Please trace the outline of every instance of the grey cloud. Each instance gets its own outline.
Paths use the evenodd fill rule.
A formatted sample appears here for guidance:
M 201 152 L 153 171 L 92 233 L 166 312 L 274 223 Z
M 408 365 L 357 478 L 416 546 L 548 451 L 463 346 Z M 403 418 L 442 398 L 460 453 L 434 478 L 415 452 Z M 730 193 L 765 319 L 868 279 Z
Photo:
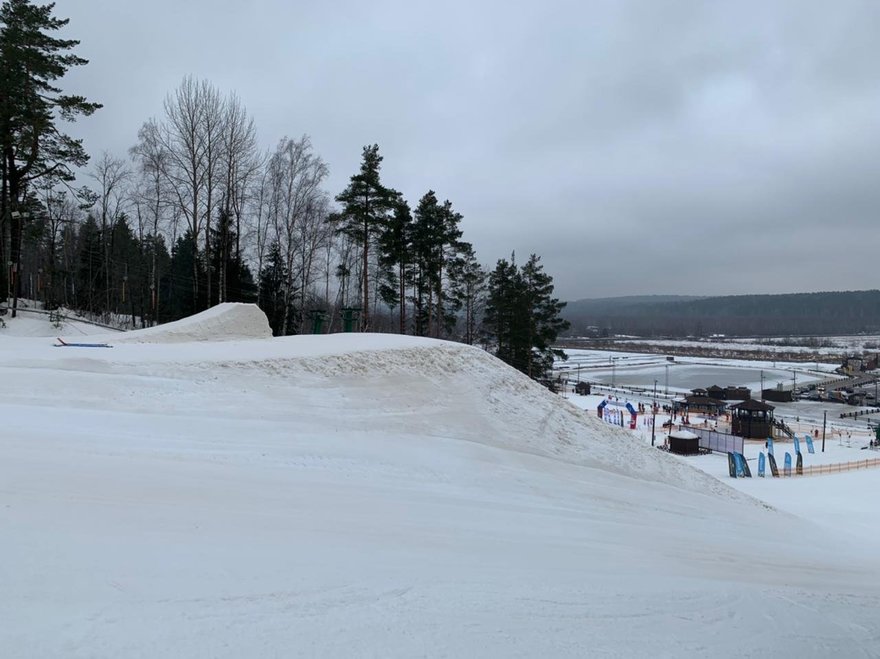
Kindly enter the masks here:
M 92 152 L 125 152 L 143 120 L 160 112 L 162 99 L 188 72 L 238 93 L 257 121 L 261 139 L 267 147 L 285 134 L 308 134 L 331 168 L 330 191 L 337 192 L 357 168 L 361 145 L 378 141 L 385 157 L 384 177 L 414 202 L 430 187 L 464 214 L 464 230 L 487 265 L 511 253 L 540 253 L 562 296 L 567 298 L 648 293 L 731 293 L 841 289 L 877 286 L 863 274 L 876 255 L 880 132 L 879 3 L 871 1 L 691 2 L 629 1 L 482 3 L 355 2 L 307 3 L 264 0 L 260 2 L 60 0 L 56 13 L 72 18 L 69 31 L 92 62 L 64 83 L 106 104 L 104 111 L 74 127 Z M 807 265 L 835 261 L 832 271 Z

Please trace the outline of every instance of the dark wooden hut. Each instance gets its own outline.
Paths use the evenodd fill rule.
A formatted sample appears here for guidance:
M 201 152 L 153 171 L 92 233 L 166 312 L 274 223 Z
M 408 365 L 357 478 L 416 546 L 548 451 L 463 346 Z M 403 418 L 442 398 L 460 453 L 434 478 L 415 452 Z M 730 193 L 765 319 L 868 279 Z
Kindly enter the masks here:
M 591 387 L 589 383 L 585 382 L 577 382 L 575 386 L 575 393 L 582 395 L 590 395 L 591 391 Z
M 751 399 L 730 407 L 731 415 L 731 430 L 732 434 L 748 439 L 766 439 L 772 437 L 773 427 L 773 411 L 775 407 L 760 401 Z
M 693 455 L 700 453 L 699 444 L 699 436 L 691 432 L 684 430 L 680 430 L 670 433 L 667 439 L 667 444 L 670 452 L 682 455 Z

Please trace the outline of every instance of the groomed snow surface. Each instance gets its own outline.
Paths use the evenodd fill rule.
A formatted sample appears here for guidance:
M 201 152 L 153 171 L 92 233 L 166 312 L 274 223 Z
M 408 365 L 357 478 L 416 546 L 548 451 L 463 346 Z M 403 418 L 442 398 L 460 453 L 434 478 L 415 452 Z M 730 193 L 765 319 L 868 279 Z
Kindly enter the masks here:
M 808 518 L 776 509 L 594 418 L 475 348 L 432 340 L 383 335 L 341 335 L 268 338 L 266 321 L 252 305 L 225 305 L 177 324 L 112 337 L 113 348 L 56 348 L 48 338 L 0 337 L 3 430 L 0 434 L 0 648 L 7 657 L 435 657 L 685 657 L 729 656 L 868 657 L 880 655 L 880 576 L 874 565 L 880 544 L 853 543 Z M 880 474 L 860 472 L 857 483 Z

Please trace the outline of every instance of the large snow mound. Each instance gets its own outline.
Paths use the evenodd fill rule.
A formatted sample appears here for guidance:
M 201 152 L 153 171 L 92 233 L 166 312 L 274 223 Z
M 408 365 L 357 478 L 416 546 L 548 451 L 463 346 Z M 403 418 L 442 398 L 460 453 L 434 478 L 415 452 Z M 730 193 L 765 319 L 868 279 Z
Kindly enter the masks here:
M 122 335 L 112 335 L 113 343 L 180 343 L 198 341 L 224 341 L 267 338 L 273 335 L 264 312 L 256 304 L 232 303 L 221 303 L 205 311 L 183 319 L 149 328 L 128 332 Z
M 461 656 L 552 657 L 876 656 L 877 570 L 854 548 L 800 518 L 775 511 L 585 413 L 479 349 L 430 339 L 363 334 L 252 339 L 254 327 L 234 329 L 246 338 L 213 342 L 248 312 L 231 307 L 183 322 L 164 339 L 149 343 L 114 342 L 114 349 L 54 348 L 42 338 L 0 340 L 0 382 L 12 383 L 0 398 L 0 519 L 4 576 L 0 605 L 0 647 L 15 657 Z

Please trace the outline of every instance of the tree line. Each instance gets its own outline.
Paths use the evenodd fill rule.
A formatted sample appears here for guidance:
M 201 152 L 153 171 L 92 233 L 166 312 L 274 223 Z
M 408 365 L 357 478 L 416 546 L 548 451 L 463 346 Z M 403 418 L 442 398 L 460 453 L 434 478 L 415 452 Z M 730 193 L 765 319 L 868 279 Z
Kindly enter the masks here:
M 14 316 L 22 297 L 41 301 L 46 309 L 69 308 L 107 321 L 126 317 L 131 327 L 172 321 L 223 302 L 256 302 L 265 312 L 275 335 L 346 330 L 407 333 L 484 344 L 522 371 L 537 378 L 549 364 L 556 333 L 565 328 L 550 278 L 534 254 L 520 267 L 502 258 L 490 274 L 480 263 L 471 244 L 463 239 L 460 212 L 430 189 L 413 205 L 382 180 L 379 145 L 364 146 L 360 168 L 335 196 L 325 189 L 329 169 L 307 136 L 283 137 L 269 150 L 260 149 L 255 123 L 238 95 L 222 92 L 208 81 L 187 77 L 164 100 L 161 116 L 144 121 L 127 155 L 104 153 L 91 161 L 82 142 L 62 133 L 64 124 L 100 110 L 101 104 L 61 90 L 58 82 L 68 70 L 88 63 L 73 52 L 79 41 L 54 37 L 69 21 L 53 17 L 53 5 L 36 5 L 28 0 L 6 0 L 0 8 L 0 135 L 2 153 L 0 207 L 0 248 L 8 266 L 0 269 L 0 287 Z
M 624 298 L 617 300 L 581 300 L 568 306 L 564 314 L 571 324 L 571 332 L 576 335 L 609 335 L 622 334 L 645 336 L 708 336 L 714 334 L 734 336 L 822 335 L 860 333 L 874 333 L 880 331 L 880 290 L 825 292 L 786 294 L 725 296 L 689 299 L 672 299 L 657 301 L 649 297 L 640 299 Z

